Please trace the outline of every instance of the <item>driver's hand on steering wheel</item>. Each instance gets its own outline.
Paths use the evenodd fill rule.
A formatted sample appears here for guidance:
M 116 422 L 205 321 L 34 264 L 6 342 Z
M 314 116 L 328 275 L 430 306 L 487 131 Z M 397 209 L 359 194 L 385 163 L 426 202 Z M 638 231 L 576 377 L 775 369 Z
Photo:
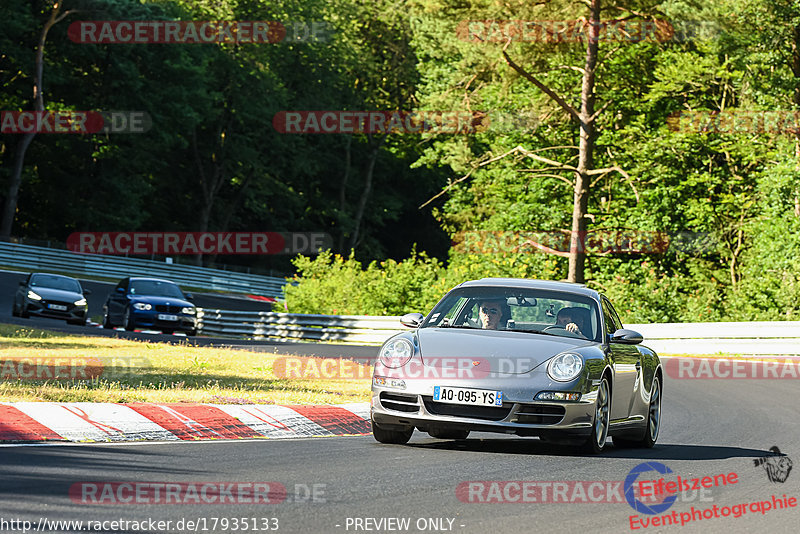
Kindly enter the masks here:
M 564 326 L 564 328 L 568 331 L 573 333 L 580 334 L 581 333 L 576 323 L 571 322 Z

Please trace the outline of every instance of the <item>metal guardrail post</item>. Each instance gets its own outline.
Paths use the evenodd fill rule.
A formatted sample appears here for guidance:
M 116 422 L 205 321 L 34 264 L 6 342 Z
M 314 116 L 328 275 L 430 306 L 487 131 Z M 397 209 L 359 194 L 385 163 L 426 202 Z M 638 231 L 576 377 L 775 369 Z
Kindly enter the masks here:
M 283 299 L 283 288 L 288 282 L 282 278 L 262 276 L 187 265 L 171 264 L 148 260 L 133 258 L 76 253 L 70 251 L 4 242 L 0 242 L 0 265 L 38 271 L 56 271 L 78 276 L 94 276 L 112 279 L 119 279 L 129 276 L 145 276 L 168 279 L 180 285 L 201 289 L 227 291 Z

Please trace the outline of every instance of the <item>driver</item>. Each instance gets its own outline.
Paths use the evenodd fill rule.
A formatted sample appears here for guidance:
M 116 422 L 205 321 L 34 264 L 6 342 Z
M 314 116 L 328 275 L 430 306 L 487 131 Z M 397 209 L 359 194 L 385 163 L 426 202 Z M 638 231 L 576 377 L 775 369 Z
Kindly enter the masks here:
M 565 307 L 560 310 L 557 316 L 556 325 L 564 327 L 567 331 L 578 334 L 584 337 L 587 337 L 583 332 L 585 328 L 581 314 L 576 312 L 573 308 Z
M 482 328 L 495 330 L 499 329 L 501 323 L 501 319 L 504 310 L 503 306 L 505 302 L 498 300 L 485 300 L 480 302 L 479 311 L 479 316 Z

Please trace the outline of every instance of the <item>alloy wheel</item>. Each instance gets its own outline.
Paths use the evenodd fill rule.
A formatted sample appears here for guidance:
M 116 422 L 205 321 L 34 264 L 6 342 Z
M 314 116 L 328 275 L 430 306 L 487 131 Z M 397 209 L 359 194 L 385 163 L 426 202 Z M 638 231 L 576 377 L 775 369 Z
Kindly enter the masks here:
M 598 449 L 604 448 L 608 433 L 610 411 L 609 392 L 608 381 L 604 377 L 599 387 L 596 405 L 595 422 L 594 420 L 595 430 L 594 434 L 596 439 L 596 445 Z

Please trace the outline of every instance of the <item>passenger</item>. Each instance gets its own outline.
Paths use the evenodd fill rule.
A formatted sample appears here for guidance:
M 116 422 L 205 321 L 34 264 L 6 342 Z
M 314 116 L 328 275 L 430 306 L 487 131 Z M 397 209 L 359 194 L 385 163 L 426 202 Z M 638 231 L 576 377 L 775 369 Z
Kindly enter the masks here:
M 585 330 L 585 325 L 583 321 L 583 317 L 581 313 L 573 308 L 565 307 L 560 310 L 557 316 L 556 325 L 563 326 L 567 331 L 578 334 L 585 338 L 588 337 L 583 333 Z

